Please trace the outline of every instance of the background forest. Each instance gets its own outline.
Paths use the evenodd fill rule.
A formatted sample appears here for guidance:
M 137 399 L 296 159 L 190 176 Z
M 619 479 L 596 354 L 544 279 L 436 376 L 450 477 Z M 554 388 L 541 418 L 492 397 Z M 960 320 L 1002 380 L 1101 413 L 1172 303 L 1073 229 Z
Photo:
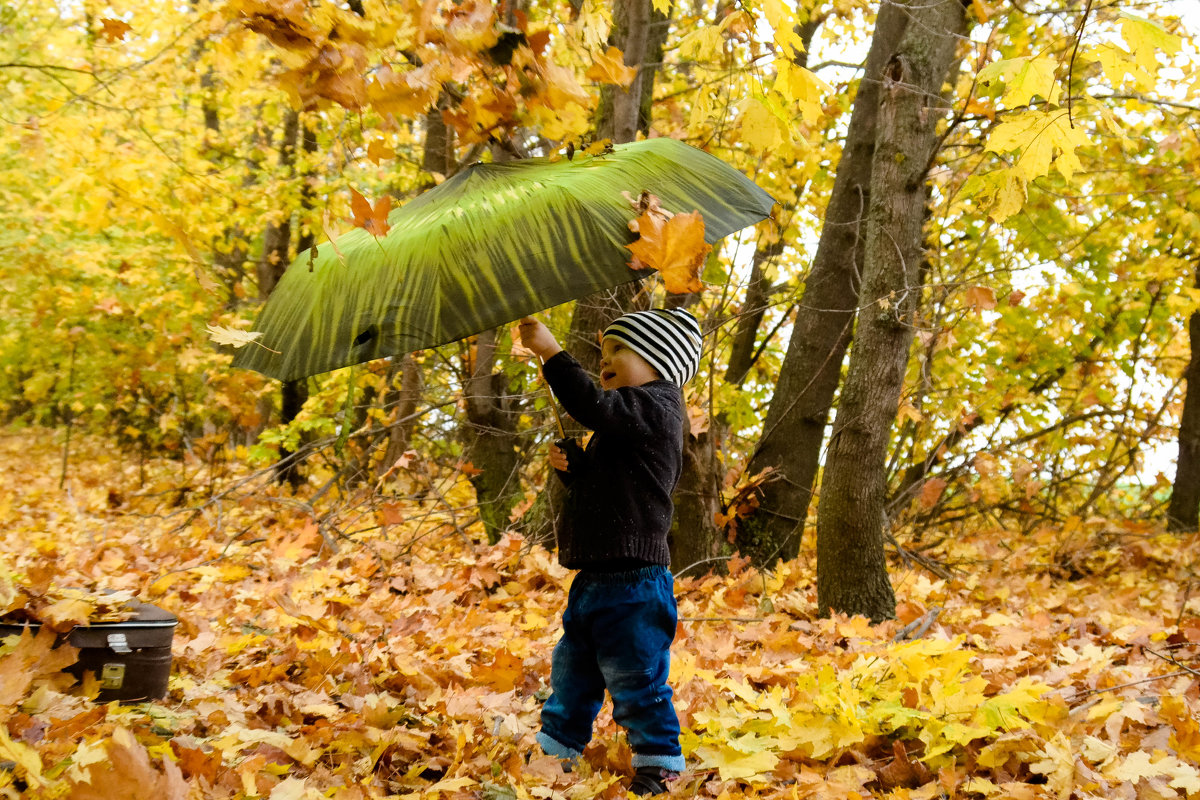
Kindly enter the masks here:
M 0 612 L 34 607 L 54 627 L 85 620 L 101 587 L 132 591 L 179 614 L 176 679 L 165 703 L 91 708 L 43 642 L 0 646 L 0 792 L 102 797 L 161 780 L 161 797 L 618 796 L 622 744 L 596 751 L 581 775 L 525 759 L 566 575 L 547 552 L 560 499 L 543 457 L 558 431 L 535 367 L 502 327 L 464 341 L 284 383 L 229 365 L 235 346 L 291 261 L 370 221 L 386 197 L 395 208 L 475 162 L 583 152 L 594 142 L 673 136 L 741 169 L 779 202 L 773 218 L 720 242 L 682 293 L 656 276 L 549 310 L 543 318 L 581 362 L 598 363 L 596 332 L 625 309 L 685 305 L 707 332 L 703 363 L 687 394 L 691 422 L 671 553 L 687 618 L 674 678 L 688 735 L 688 792 L 705 796 L 1190 797 L 1199 792 L 1193 560 L 1200 498 L 1200 363 L 1189 354 L 1200 329 L 1200 57 L 1190 1 L 965 2 L 583 0 L 578 2 L 232 0 L 122 3 L 0 1 L 0 278 L 0 412 L 6 481 L 0 500 Z M 64 585 L 86 588 L 68 609 Z

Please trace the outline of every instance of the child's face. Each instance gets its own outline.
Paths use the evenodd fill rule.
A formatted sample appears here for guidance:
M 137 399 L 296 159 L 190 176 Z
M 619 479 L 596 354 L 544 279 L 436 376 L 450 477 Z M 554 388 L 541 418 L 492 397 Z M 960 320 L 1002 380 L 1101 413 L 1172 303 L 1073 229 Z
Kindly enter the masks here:
M 608 390 L 630 386 L 638 386 L 659 379 L 657 372 L 648 362 L 624 343 L 611 337 L 605 337 L 602 342 L 600 370 L 600 384 L 603 389 Z

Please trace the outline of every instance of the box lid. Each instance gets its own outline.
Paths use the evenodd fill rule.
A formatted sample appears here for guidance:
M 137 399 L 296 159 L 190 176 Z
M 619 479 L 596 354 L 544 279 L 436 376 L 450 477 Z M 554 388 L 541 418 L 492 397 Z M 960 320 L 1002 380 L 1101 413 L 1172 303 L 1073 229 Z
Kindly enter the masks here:
M 148 647 L 169 647 L 178 621 L 176 616 L 157 606 L 134 600 L 124 604 L 135 611 L 135 616 L 123 621 L 98 623 L 84 626 L 77 626 L 65 635 L 68 643 L 79 648 L 110 648 L 120 652 L 122 648 L 134 649 Z M 0 620 L 0 635 L 18 634 L 28 626 L 33 632 L 42 626 L 38 622 L 5 623 Z

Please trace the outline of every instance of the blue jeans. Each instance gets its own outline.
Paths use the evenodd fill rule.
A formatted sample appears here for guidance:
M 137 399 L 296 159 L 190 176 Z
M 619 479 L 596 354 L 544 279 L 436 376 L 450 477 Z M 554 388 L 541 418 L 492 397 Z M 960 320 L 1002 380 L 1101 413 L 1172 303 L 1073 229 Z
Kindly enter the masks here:
M 563 618 L 563 634 L 553 653 L 551 676 L 552 694 L 543 706 L 538 741 L 547 754 L 571 761 L 579 757 L 591 738 L 594 720 L 601 707 L 606 688 L 613 699 L 614 721 L 626 728 L 633 753 L 633 766 L 658 766 L 678 772 L 685 766 L 679 743 L 680 728 L 667 681 L 671 646 L 677 621 L 672 575 L 666 567 L 656 566 L 616 573 L 579 573 L 572 584 Z

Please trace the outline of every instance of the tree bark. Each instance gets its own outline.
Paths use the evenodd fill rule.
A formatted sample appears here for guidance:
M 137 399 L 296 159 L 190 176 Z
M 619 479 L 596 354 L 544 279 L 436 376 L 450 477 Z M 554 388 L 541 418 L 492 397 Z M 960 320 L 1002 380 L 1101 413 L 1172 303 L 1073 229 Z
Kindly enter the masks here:
M 264 230 L 262 253 L 256 265 L 256 273 L 259 299 L 265 303 L 291 262 L 292 209 L 281 209 L 281 218 L 276 222 L 268 222 Z M 300 112 L 289 109 L 280 132 L 279 151 L 280 164 L 294 173 L 297 140 L 300 136 Z M 308 397 L 307 380 L 295 380 L 281 383 L 280 422 L 286 425 L 298 415 Z M 304 478 L 299 471 L 300 460 L 295 453 L 283 448 L 275 468 L 275 479 L 280 482 L 286 481 L 296 490 Z M 307 129 L 304 143 L 307 147 Z
M 746 471 L 752 475 L 773 467 L 776 479 L 763 485 L 758 510 L 739 524 L 735 547 L 759 567 L 795 557 L 799 553 L 800 536 L 809 508 L 830 408 L 840 379 L 842 364 L 851 335 L 863 261 L 863 227 L 869 206 L 881 76 L 908 26 L 908 15 L 900 6 L 888 1 L 881 6 L 854 105 L 819 243 L 802 295 L 787 352 L 767 415 L 763 435 Z
M 956 73 L 960 41 L 966 33 L 965 7 L 957 0 L 943 1 L 903 7 L 913 18 L 897 50 L 886 66 L 880 102 L 864 260 L 863 310 L 859 312 L 855 344 L 834 425 L 822 487 L 817 530 L 818 610 L 863 615 L 875 622 L 895 616 L 895 598 L 887 574 L 884 546 L 885 474 L 888 442 L 902 391 L 920 300 L 919 271 L 923 256 L 923 227 L 928 199 L 926 176 L 938 142 L 936 126 L 946 107 L 939 99 L 944 83 Z
M 1169 531 L 1194 531 L 1200 528 L 1200 312 L 1193 312 L 1189 319 L 1188 329 L 1191 354 L 1184 375 L 1187 386 L 1180 423 L 1176 469 L 1167 516 L 1167 526 Z M 1196 286 L 1200 289 L 1200 261 L 1196 263 Z
M 257 265 L 258 293 L 260 300 L 264 301 L 269 297 L 290 263 L 291 229 L 291 221 L 292 209 L 281 209 L 282 215 L 278 222 L 268 222 L 264 231 L 263 250 Z M 296 144 L 299 133 L 299 112 L 293 109 L 288 111 L 284 119 L 279 146 L 280 165 L 291 170 L 295 163 Z
M 415 420 L 409 419 L 415 414 L 424 386 L 421 369 L 412 354 L 407 354 L 399 360 L 400 385 L 398 390 L 388 392 L 388 403 L 394 402 L 396 406 L 383 457 L 376 466 L 376 477 L 380 477 L 393 467 L 409 447 L 415 427 Z M 389 386 L 394 379 L 395 363 L 390 373 Z
M 613 12 L 613 26 L 607 43 L 623 51 L 625 65 L 639 68 L 637 74 L 628 87 L 624 88 L 611 84 L 602 84 L 597 113 L 597 138 L 611 138 L 615 144 L 635 141 L 639 132 L 645 134 L 649 132 L 654 84 L 669 26 L 668 17 L 654 10 L 651 0 L 615 0 Z
M 675 510 L 669 542 L 671 564 L 676 575 L 702 575 L 723 563 L 722 552 L 726 542 L 715 520 L 716 514 L 720 509 L 720 463 L 716 456 L 724 430 L 717 420 L 711 420 L 709 430 L 696 434 L 685 432 L 684 459 L 679 483 L 673 495 Z
M 497 543 L 509 523 L 509 516 L 521 494 L 519 474 L 520 457 L 515 436 L 517 415 L 513 409 L 514 400 L 507 391 L 506 376 L 496 371 L 497 330 L 493 329 L 477 335 L 474 346 L 474 357 L 470 361 L 470 372 L 464 388 L 468 424 L 465 428 L 466 454 L 473 466 L 469 478 L 475 490 L 480 515 L 489 543 Z

